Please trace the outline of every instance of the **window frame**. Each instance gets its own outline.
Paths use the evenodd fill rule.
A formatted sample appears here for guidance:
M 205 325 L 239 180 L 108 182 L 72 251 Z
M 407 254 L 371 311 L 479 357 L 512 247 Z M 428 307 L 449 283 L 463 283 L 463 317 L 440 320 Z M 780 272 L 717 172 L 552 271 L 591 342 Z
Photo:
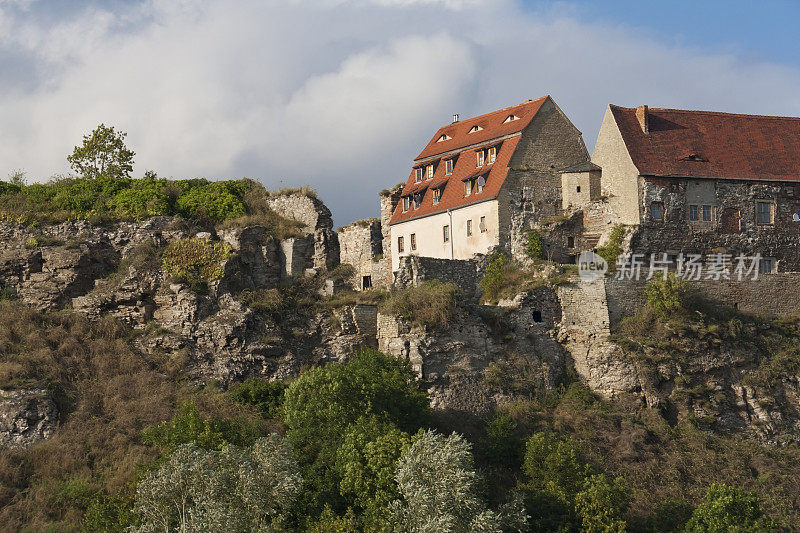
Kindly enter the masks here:
M 496 161 L 497 151 L 497 147 L 490 147 L 487 152 L 487 164 L 492 164 Z
M 467 197 L 471 195 L 473 191 L 473 180 L 465 180 L 464 185 L 465 183 L 465 192 L 464 196 Z
M 398 235 L 397 240 L 398 253 L 404 253 L 404 238 L 403 236 L 399 236 Z
M 713 206 L 708 204 L 701 204 L 701 222 L 713 222 L 714 217 L 713 216 Z M 708 218 L 706 218 L 706 211 L 708 214 Z
M 442 230 L 443 232 L 443 242 L 445 243 L 450 242 L 450 237 L 451 239 L 450 232 L 450 228 L 449 223 L 448 225 L 444 225 Z
M 775 221 L 775 203 L 771 201 L 767 200 L 756 200 L 756 208 L 755 213 L 756 217 L 756 224 L 760 226 L 770 226 L 774 225 Z M 765 205 L 768 206 L 768 210 L 769 222 L 763 222 L 759 219 L 762 213 L 758 210 L 761 205 Z
M 700 222 L 700 208 L 698 204 L 688 204 L 688 218 L 690 222 Z
M 476 161 L 476 169 L 485 165 L 486 157 L 485 158 L 486 155 L 484 150 L 477 150 L 476 153 L 477 160 Z
M 453 173 L 454 167 L 454 160 L 452 159 L 449 159 L 445 160 L 445 175 L 450 175 Z
M 423 177 L 424 173 L 422 167 L 419 167 L 415 168 L 415 177 L 414 181 L 415 183 L 419 183 L 423 181 Z
M 485 177 L 481 176 L 479 176 L 476 180 L 475 178 L 475 183 L 473 186 L 476 195 L 477 194 L 482 193 L 485 187 L 486 179 Z M 484 181 L 484 185 L 480 185 L 480 180 L 482 177 Z
M 486 217 L 481 215 L 479 223 L 479 229 L 481 233 L 486 233 L 487 231 L 486 221 Z
M 466 222 L 466 236 L 469 237 L 473 235 L 472 225 L 472 221 L 473 220 L 469 219 Z
M 436 205 L 440 202 L 442 193 L 442 189 L 440 188 L 435 188 L 437 189 L 433 189 L 432 200 L 432 205 Z
M 409 195 L 403 197 L 403 211 L 404 213 L 409 211 L 411 206 L 411 196 Z
M 435 169 L 433 164 L 429 164 L 431 165 L 427 165 L 425 171 L 426 181 L 429 180 L 433 179 L 434 173 L 435 173 Z
M 417 248 L 416 235 L 415 233 L 411 233 L 410 236 L 410 250 L 415 252 Z
M 652 221 L 663 222 L 665 218 L 664 206 L 664 202 L 651 202 L 649 207 L 650 207 L 649 211 L 650 217 Z M 657 207 L 660 211 L 658 217 L 655 216 L 655 210 Z

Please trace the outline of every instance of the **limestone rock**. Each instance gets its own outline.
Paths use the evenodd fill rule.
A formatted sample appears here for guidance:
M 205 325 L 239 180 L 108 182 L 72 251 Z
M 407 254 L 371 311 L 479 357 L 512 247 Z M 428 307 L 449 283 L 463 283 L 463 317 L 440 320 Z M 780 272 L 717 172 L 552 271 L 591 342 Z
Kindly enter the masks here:
M 22 448 L 27 447 L 52 436 L 58 425 L 58 410 L 53 400 L 47 391 L 42 389 L 17 389 L 5 391 L 0 390 L 0 446 L 8 446 Z

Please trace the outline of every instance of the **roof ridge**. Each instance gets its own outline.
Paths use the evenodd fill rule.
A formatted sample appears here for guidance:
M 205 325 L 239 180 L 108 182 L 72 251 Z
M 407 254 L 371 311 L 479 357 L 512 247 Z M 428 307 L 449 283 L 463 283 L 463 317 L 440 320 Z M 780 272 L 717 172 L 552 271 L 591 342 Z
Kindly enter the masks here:
M 739 113 L 735 113 L 720 111 L 698 110 L 667 108 L 656 108 L 648 106 L 648 112 L 657 111 L 664 111 L 682 113 L 700 114 L 707 115 L 722 115 L 740 117 L 765 118 L 768 119 L 783 119 L 800 120 L 800 117 L 796 117 L 779 115 L 768 115 Z M 635 111 L 636 108 L 625 107 L 613 104 L 608 104 L 612 107 L 623 110 L 630 111 Z
M 534 99 L 529 99 L 517 104 L 498 109 L 481 114 L 473 117 L 469 117 L 464 119 L 459 119 L 459 122 L 467 122 L 467 121 L 479 119 L 488 115 L 494 114 L 503 111 L 518 107 L 523 105 L 536 102 L 550 97 L 550 94 Z M 454 123 L 444 125 L 439 128 L 440 129 L 450 126 Z

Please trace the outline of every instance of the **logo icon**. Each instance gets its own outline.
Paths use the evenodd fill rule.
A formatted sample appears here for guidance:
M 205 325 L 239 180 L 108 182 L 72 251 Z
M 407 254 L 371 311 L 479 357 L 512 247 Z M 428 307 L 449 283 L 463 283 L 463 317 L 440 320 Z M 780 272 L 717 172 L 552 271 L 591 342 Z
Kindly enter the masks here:
M 603 277 L 608 270 L 608 265 L 605 259 L 591 251 L 584 251 L 579 255 L 577 264 L 579 277 L 583 281 L 592 281 Z

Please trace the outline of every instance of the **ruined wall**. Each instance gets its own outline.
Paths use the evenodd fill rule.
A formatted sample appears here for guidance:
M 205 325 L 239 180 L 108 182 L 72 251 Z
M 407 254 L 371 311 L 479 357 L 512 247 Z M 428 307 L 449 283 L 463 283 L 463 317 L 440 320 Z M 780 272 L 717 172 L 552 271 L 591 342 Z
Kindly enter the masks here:
M 548 99 L 524 131 L 509 165 L 509 173 L 498 197 L 498 216 L 500 232 L 500 245 L 508 250 L 514 258 L 524 257 L 527 231 L 543 220 L 560 215 L 562 210 L 561 170 L 588 161 L 589 157 L 580 133 L 553 101 Z
M 701 254 L 720 253 L 751 256 L 756 255 L 778 259 L 777 268 L 780 272 L 800 272 L 800 224 L 792 220 L 800 205 L 800 186 L 794 184 L 724 180 L 696 180 L 657 178 L 642 178 L 641 206 L 644 214 L 644 221 L 631 238 L 632 251 L 645 254 L 656 253 L 676 254 L 680 252 Z M 759 201 L 773 204 L 774 224 L 758 224 L 756 217 L 756 205 Z M 711 206 L 712 221 L 703 221 L 701 211 L 696 222 L 689 219 L 689 204 Z M 655 201 L 664 205 L 663 221 L 653 220 L 650 208 Z
M 396 207 L 400 200 L 402 191 L 404 187 L 404 183 L 398 183 L 394 187 L 382 191 L 379 195 L 380 213 L 383 261 L 386 265 L 385 270 L 385 283 L 390 285 L 393 281 L 393 270 L 392 265 L 393 259 L 397 254 L 397 250 L 392 242 L 391 228 L 389 223 Z
M 710 280 L 688 281 L 690 291 L 708 301 L 735 308 L 744 313 L 770 317 L 781 316 L 788 317 L 800 315 L 800 274 L 794 273 L 760 274 L 757 280 L 722 280 L 718 281 Z M 615 325 L 622 317 L 632 315 L 646 304 L 645 289 L 647 281 L 620 280 L 607 277 L 605 281 L 610 322 Z
M 476 260 L 452 260 L 415 256 L 406 256 L 401 258 L 398 269 L 395 275 L 395 286 L 400 288 L 414 286 L 426 280 L 436 279 L 442 282 L 452 282 L 458 286 L 463 296 L 467 298 L 477 298 L 481 292 L 479 282 L 483 275 L 484 262 L 482 257 Z
M 267 201 L 270 208 L 283 217 L 300 222 L 305 225 L 302 229 L 304 237 L 285 244 L 284 251 L 288 257 L 286 272 L 288 276 L 295 275 L 310 269 L 330 269 L 339 264 L 339 245 L 337 235 L 332 229 L 333 223 L 330 210 L 319 199 L 300 193 L 295 194 L 279 194 L 269 197 Z
M 356 222 L 337 231 L 340 249 L 340 263 L 352 265 L 356 271 L 350 284 L 357 290 L 387 285 L 387 273 L 388 263 L 383 260 L 382 245 L 383 238 L 380 220 L 374 219 Z

